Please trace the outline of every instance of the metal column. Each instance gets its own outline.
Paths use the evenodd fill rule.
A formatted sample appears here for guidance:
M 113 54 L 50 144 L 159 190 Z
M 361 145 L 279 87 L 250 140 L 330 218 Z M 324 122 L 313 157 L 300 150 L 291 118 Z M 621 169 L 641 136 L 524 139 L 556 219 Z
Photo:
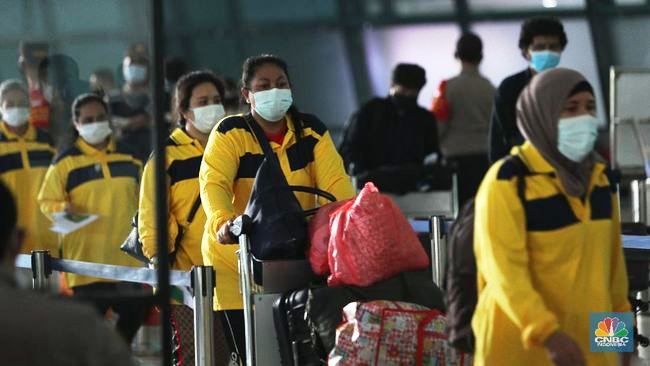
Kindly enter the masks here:
M 208 266 L 197 266 L 192 269 L 192 283 L 194 298 L 194 320 L 195 362 L 196 366 L 212 366 L 214 363 L 215 354 L 213 338 L 214 337 L 213 304 L 213 300 L 215 281 L 215 274 L 213 268 Z
M 446 258 L 447 254 L 446 241 L 444 229 L 444 217 L 440 216 L 433 216 L 430 218 L 431 252 L 431 266 L 433 281 L 438 287 L 443 288 L 443 282 L 446 265 Z
M 168 218 L 166 177 L 165 166 L 165 141 L 169 135 L 164 122 L 164 112 L 161 103 L 164 99 L 163 50 L 164 45 L 163 32 L 163 6 L 161 0 L 150 0 L 151 16 L 150 40 L 152 57 L 151 62 L 150 84 L 153 96 L 152 100 L 153 160 L 154 164 L 156 215 L 156 222 L 158 270 L 156 302 L 161 309 L 162 365 L 170 365 L 172 361 L 172 348 L 171 344 L 172 334 L 170 323 L 171 313 L 170 302 L 170 266 L 168 250 L 168 239 L 167 216 Z
M 39 250 L 35 251 L 32 251 L 31 256 L 32 265 L 33 285 L 33 289 L 40 291 L 46 291 L 49 287 L 49 278 L 51 274 L 50 259 L 49 251 L 43 250 Z

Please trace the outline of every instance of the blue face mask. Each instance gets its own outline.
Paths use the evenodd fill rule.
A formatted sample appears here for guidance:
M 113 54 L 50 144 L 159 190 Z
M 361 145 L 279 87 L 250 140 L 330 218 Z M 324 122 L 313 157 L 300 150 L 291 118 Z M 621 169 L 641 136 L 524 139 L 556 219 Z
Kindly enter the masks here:
M 560 53 L 551 51 L 530 51 L 531 56 L 530 65 L 536 72 L 541 72 L 555 67 L 559 64 L 560 60 Z
M 558 150 L 566 157 L 570 160 L 578 163 L 583 161 L 593 150 L 597 138 L 599 122 L 593 115 L 586 114 L 569 118 L 563 118 L 559 120 L 558 129 Z
M 139 83 L 145 81 L 147 76 L 147 68 L 144 66 L 135 64 L 131 64 L 131 65 L 123 67 L 123 72 L 124 78 L 127 82 L 132 83 Z
M 281 89 L 273 88 L 273 89 L 251 93 L 255 102 L 255 111 L 268 122 L 277 122 L 281 121 L 292 104 L 293 103 L 291 89 Z

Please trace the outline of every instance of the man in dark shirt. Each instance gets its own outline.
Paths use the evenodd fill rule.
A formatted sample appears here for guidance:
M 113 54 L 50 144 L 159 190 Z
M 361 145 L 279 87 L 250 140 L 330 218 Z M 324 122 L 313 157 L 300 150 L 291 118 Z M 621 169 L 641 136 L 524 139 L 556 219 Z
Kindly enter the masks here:
M 426 81 L 424 68 L 413 64 L 399 64 L 393 71 L 392 83 L 389 96 L 384 98 L 374 98 L 362 106 L 360 110 L 353 114 L 347 124 L 340 150 L 350 174 L 357 177 L 359 186 L 368 181 L 373 181 L 381 189 L 388 192 L 401 193 L 416 189 L 417 183 L 422 176 L 425 157 L 433 153 L 438 153 L 438 142 L 436 122 L 432 114 L 417 104 L 417 98 Z
M 122 89 L 122 92 L 116 95 L 109 95 L 108 102 L 116 138 L 119 143 L 128 147 L 135 157 L 142 161 L 146 161 L 151 151 L 151 99 L 149 91 L 149 67 L 148 52 L 144 44 L 139 43 L 130 46 L 122 63 L 122 72 L 126 82 Z
M 521 144 L 524 140 L 516 125 L 516 104 L 520 93 L 536 73 L 555 67 L 559 64 L 561 52 L 566 48 L 567 38 L 560 20 L 553 18 L 540 17 L 528 19 L 522 24 L 519 41 L 519 47 L 524 58 L 529 62 L 529 66 L 524 70 L 508 77 L 502 81 L 496 92 L 490 125 L 489 140 L 489 158 L 492 163 L 507 155 L 512 147 Z

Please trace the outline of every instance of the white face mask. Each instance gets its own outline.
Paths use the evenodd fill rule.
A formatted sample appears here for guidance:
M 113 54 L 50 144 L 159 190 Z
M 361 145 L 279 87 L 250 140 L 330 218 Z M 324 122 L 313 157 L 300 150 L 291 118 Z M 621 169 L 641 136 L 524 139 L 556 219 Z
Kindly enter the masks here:
M 276 122 L 281 121 L 292 104 L 293 103 L 291 89 L 281 89 L 273 88 L 273 89 L 252 93 L 252 96 L 255 102 L 255 111 L 268 122 Z
M 202 133 L 206 134 L 210 133 L 214 126 L 225 116 L 225 112 L 224 108 L 222 104 L 214 104 L 195 108 L 191 109 L 194 114 L 194 121 L 191 121 L 195 128 Z
M 2 114 L 2 119 L 9 125 L 13 127 L 18 127 L 22 126 L 26 124 L 30 116 L 30 109 L 22 107 L 10 107 L 5 109 L 4 108 L 0 110 Z
M 92 123 L 80 125 L 78 128 L 79 135 L 87 142 L 92 145 L 98 144 L 106 139 L 112 133 L 111 128 L 108 121 L 100 121 Z
M 146 80 L 147 72 L 147 67 L 141 65 L 135 64 L 131 64 L 123 67 L 123 74 L 126 81 L 130 83 L 138 83 L 142 82 Z
M 600 123 L 597 118 L 589 114 L 566 118 L 559 119 L 558 130 L 558 150 L 567 158 L 575 162 L 582 162 L 593 150 L 598 134 L 598 127 Z

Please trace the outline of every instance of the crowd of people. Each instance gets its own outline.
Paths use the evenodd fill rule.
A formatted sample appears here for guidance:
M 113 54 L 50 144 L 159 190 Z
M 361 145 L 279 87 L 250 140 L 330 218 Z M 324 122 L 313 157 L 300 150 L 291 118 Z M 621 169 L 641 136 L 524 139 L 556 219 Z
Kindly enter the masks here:
M 245 60 L 239 86 L 209 71 L 191 71 L 182 60 L 170 59 L 166 64 L 166 120 L 152 121 L 148 50 L 142 43 L 130 46 L 118 70 L 124 83 L 120 88 L 110 67 L 96 70 L 88 82 L 80 80 L 77 64 L 66 55 L 50 55 L 47 43 L 22 43 L 18 49 L 23 80 L 7 80 L 0 84 L 0 178 L 3 194 L 0 257 L 6 270 L 0 290 L 17 299 L 24 297 L 10 287 L 14 255 L 41 248 L 60 258 L 137 267 L 143 265 L 119 250 L 131 230 L 131 219 L 138 212 L 138 230 L 145 255 L 156 264 L 155 182 L 150 140 L 153 123 L 166 123 L 170 132 L 165 146 L 169 237 L 168 248 L 174 269 L 187 270 L 196 265 L 212 265 L 216 272 L 216 341 L 239 357 L 245 353 L 242 299 L 239 291 L 235 240 L 229 232 L 234 218 L 243 213 L 264 154 L 252 128 L 262 128 L 289 183 L 323 189 L 341 200 L 352 197 L 362 184 L 371 180 L 383 191 L 399 194 L 431 188 L 441 165 L 457 171 L 461 204 L 476 198 L 475 251 L 478 265 L 479 301 L 474 319 L 476 365 L 517 364 L 539 360 L 539 364 L 576 365 L 612 364 L 612 355 L 589 353 L 588 314 L 593 311 L 629 311 L 625 266 L 622 256 L 617 200 L 606 174 L 606 163 L 593 151 L 598 129 L 593 88 L 579 72 L 556 67 L 568 42 L 562 24 L 554 18 L 532 18 L 523 23 L 518 47 L 529 66 L 494 87 L 480 72 L 482 41 L 475 33 L 465 33 L 458 40 L 454 56 L 459 62 L 460 74 L 442 82 L 429 110 L 418 105 L 417 98 L 427 80 L 424 68 L 410 63 L 395 66 L 388 95 L 370 100 L 351 116 L 337 148 L 326 125 L 313 115 L 299 110 L 293 101 L 292 84 L 287 64 L 282 58 L 270 55 L 253 56 Z M 142 285 L 67 274 L 64 282 L 75 298 L 91 302 L 102 317 L 110 309 L 119 315 L 116 327 L 124 342 L 130 344 L 146 312 L 145 305 L 98 295 L 138 288 Z M 48 220 L 60 212 L 96 214 L 99 219 L 72 233 L 55 236 Z M 89 332 L 103 328 L 82 309 L 53 303 L 41 312 L 59 311 L 72 318 L 78 311 L 79 325 Z M 521 158 L 528 170 L 522 203 L 510 156 Z M 191 314 L 179 292 L 172 291 L 173 314 L 178 320 Z M 109 342 L 95 348 L 99 359 L 126 350 Z M 317 200 L 296 194 L 303 209 L 315 208 Z M 16 201 L 17 211 L 3 203 Z M 180 339 L 193 339 L 186 329 Z M 360 184 L 354 188 L 350 175 Z

